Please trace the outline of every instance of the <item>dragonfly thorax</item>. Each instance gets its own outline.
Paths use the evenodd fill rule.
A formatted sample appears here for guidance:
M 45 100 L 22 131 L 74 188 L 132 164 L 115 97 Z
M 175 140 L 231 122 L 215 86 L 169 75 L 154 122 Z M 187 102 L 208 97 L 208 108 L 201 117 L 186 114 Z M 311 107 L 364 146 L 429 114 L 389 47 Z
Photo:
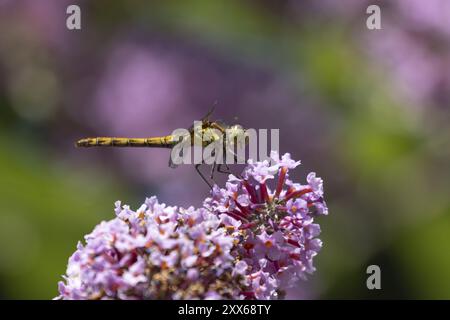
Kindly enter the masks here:
M 205 147 L 213 143 L 219 142 L 231 146 L 245 146 L 248 140 L 245 134 L 245 131 L 241 125 L 224 126 L 220 126 L 215 123 L 207 123 L 200 129 L 194 131 L 194 145 L 201 146 Z

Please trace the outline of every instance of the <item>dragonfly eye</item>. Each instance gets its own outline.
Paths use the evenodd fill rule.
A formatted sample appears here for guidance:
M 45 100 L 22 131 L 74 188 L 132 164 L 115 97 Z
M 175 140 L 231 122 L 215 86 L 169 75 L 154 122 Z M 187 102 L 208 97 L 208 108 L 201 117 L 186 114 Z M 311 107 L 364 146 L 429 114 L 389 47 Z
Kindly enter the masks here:
M 242 147 L 247 143 L 248 139 L 242 126 L 238 125 L 232 125 L 234 126 L 230 126 L 227 130 L 227 138 L 228 142 L 232 145 L 237 145 L 238 147 Z

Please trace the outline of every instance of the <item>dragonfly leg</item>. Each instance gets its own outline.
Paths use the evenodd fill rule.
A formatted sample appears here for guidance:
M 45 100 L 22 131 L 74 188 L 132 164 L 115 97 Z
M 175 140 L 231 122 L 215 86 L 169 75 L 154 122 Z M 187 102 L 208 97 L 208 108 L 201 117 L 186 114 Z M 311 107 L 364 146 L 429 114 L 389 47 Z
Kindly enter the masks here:
M 214 172 L 216 168 L 216 163 L 213 163 L 211 169 L 210 175 L 210 179 L 214 182 L 215 182 L 214 179 Z
M 234 154 L 234 160 L 237 165 L 238 163 L 238 158 L 236 153 L 232 153 Z M 240 174 L 236 174 L 236 175 L 239 179 L 243 179 L 242 175 Z M 229 169 L 227 165 L 228 171 Z
M 205 177 L 199 169 L 199 168 L 201 164 L 197 164 L 196 163 L 195 168 L 197 172 L 201 177 L 206 184 L 212 189 L 213 187 L 210 183 Z

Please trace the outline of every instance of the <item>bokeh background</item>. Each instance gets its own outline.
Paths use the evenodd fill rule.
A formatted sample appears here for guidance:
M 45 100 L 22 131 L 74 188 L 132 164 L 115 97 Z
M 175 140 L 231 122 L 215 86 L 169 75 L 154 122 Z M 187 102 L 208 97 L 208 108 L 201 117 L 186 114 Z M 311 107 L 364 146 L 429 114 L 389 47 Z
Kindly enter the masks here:
M 450 0 L 341 1 L 251 0 L 132 1 L 0 0 L 0 298 L 49 299 L 57 295 L 57 284 L 78 241 L 100 221 L 114 218 L 113 203 L 119 199 L 135 207 L 148 196 L 155 195 L 170 205 L 199 205 L 209 190 L 191 167 L 168 168 L 168 150 L 99 149 L 79 150 L 72 143 L 83 136 L 150 136 L 170 133 L 173 129 L 187 127 L 202 116 L 217 102 L 215 117 L 230 123 L 237 121 L 248 128 L 280 128 L 281 151 L 303 161 L 296 178 L 303 179 L 306 172 L 315 171 L 324 178 L 330 216 L 320 218 L 324 248 L 316 260 L 317 273 L 290 292 L 289 298 L 447 298 L 450 294 Z M 82 31 L 66 30 L 66 7 L 77 3 L 82 9 Z M 366 287 L 366 267 L 371 264 L 379 264 L 382 274 L 382 290 L 369 291 Z M 366 28 L 366 8 L 370 3 L 381 6 L 382 30 L 371 31 Z

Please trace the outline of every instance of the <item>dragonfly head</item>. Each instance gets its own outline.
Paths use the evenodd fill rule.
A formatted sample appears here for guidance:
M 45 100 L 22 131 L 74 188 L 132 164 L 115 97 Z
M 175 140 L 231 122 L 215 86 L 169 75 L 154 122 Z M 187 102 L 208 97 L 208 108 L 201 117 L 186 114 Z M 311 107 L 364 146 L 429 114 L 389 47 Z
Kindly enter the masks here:
M 237 146 L 238 148 L 242 148 L 244 147 L 248 144 L 249 138 L 247 134 L 246 135 L 246 130 L 240 125 L 238 124 L 234 124 L 236 125 L 229 126 L 226 131 L 226 137 L 231 146 Z

